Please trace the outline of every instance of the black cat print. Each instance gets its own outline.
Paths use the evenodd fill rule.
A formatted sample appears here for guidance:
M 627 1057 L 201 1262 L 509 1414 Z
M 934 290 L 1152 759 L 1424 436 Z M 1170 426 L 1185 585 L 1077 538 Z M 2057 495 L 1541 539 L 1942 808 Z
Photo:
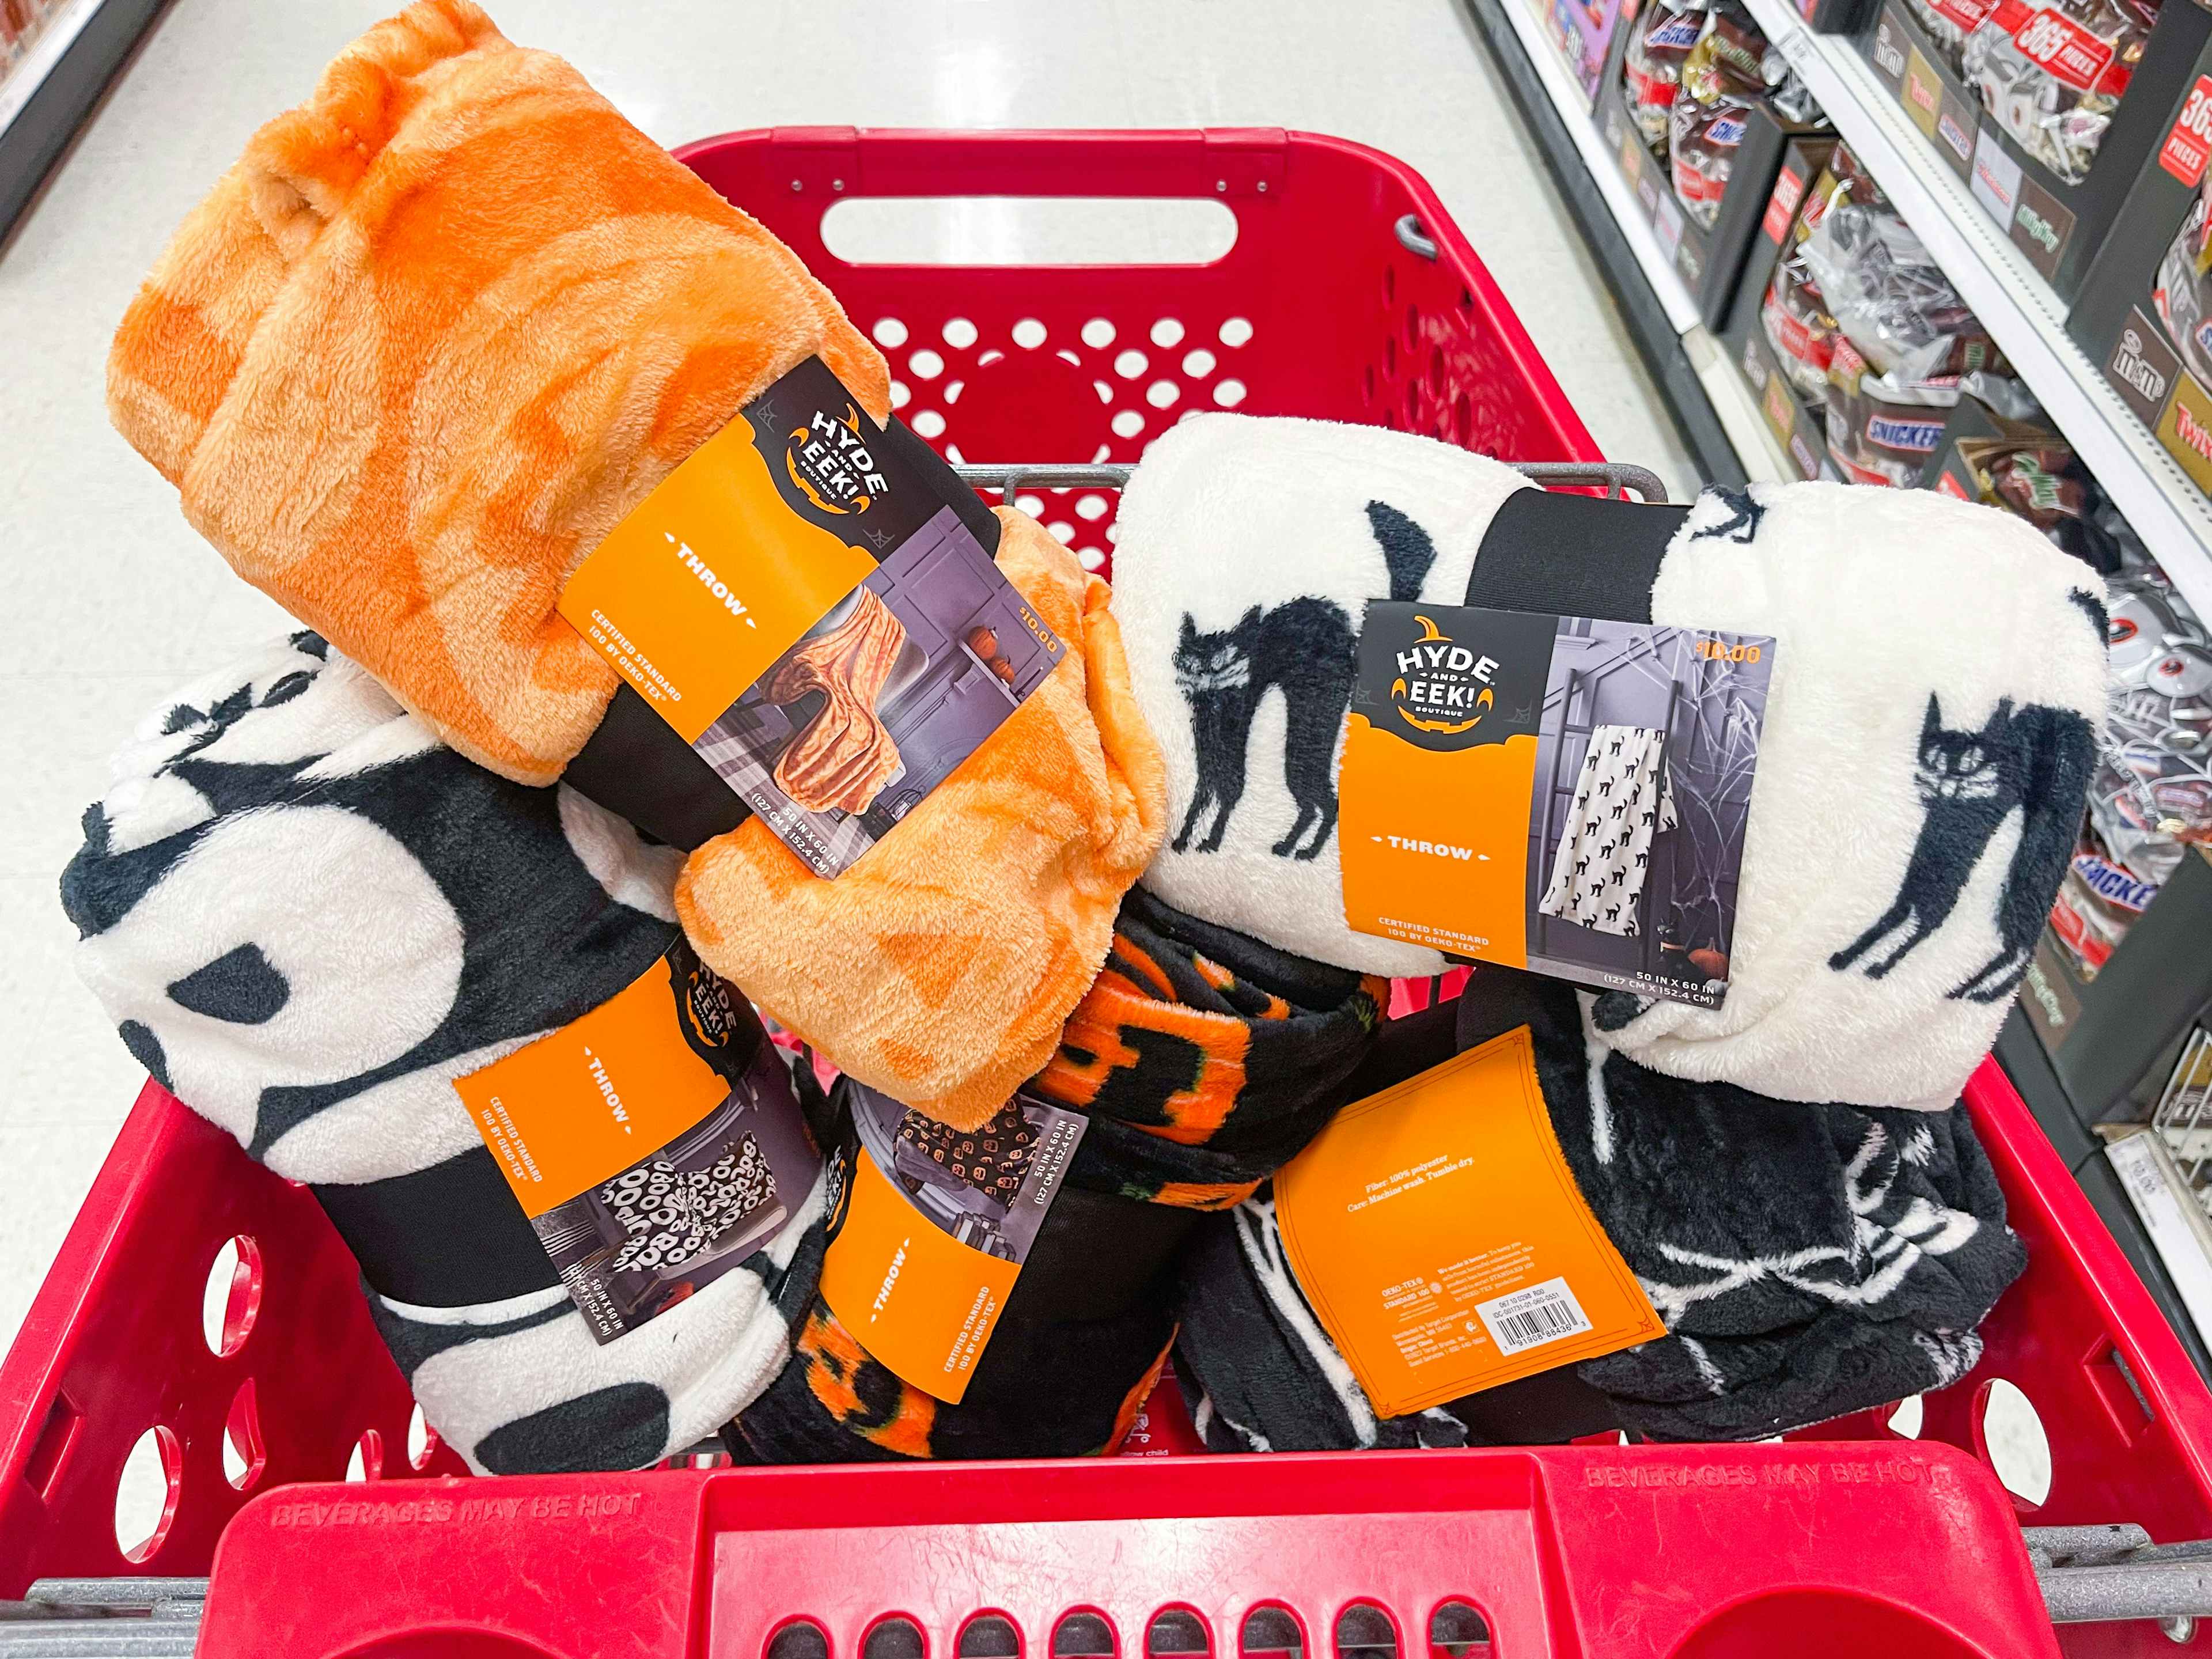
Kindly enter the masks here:
M 2008 996 L 2022 978 L 2077 834 L 2096 739 L 2088 722 L 2074 711 L 2033 705 L 2016 710 L 2009 698 L 2001 699 L 1981 727 L 1970 731 L 1946 727 L 1939 696 L 1929 695 L 1913 775 L 1923 816 L 1893 902 L 1863 934 L 1829 959 L 1838 972 L 1857 966 L 1869 979 L 1881 979 L 1949 921 L 1970 879 L 2008 817 L 2021 813 L 2021 835 L 2009 860 L 1997 913 L 1999 943 L 1995 954 L 1945 994 L 1987 1004 Z
M 1284 696 L 1288 722 L 1280 766 L 1298 813 L 1288 833 L 1270 846 L 1273 856 L 1310 860 L 1334 834 L 1338 811 L 1333 773 L 1336 741 L 1357 674 L 1357 636 L 1343 610 L 1331 601 L 1308 597 L 1293 599 L 1269 611 L 1253 605 L 1231 630 L 1201 635 L 1186 611 L 1174 663 L 1176 683 L 1188 704 L 1197 760 L 1197 787 L 1172 845 L 1176 853 L 1190 849 L 1194 833 L 1211 811 L 1210 829 L 1195 845 L 1200 853 L 1218 850 L 1244 791 L 1253 716 L 1260 698 L 1272 688 Z
M 1650 592 L 1656 620 L 1771 634 L 1781 644 L 1749 816 L 1727 1005 L 1714 1011 L 1604 1000 L 1595 1018 L 1607 1045 L 1660 1073 L 1694 1081 L 1729 1083 L 1778 1100 L 1944 1109 L 1986 1054 L 2027 969 L 2081 820 L 2107 683 L 2097 578 L 2014 519 L 1933 493 L 1759 483 L 1702 495 L 1666 552 Z
M 1336 766 L 1356 678 L 1357 640 L 1370 601 L 1462 603 L 1483 536 L 1505 501 L 1531 487 L 1509 466 L 1431 441 L 1388 430 L 1207 413 L 1175 426 L 1148 451 L 1121 503 L 1113 598 L 1139 705 L 1160 741 L 1169 785 L 1168 840 L 1142 879 L 1157 896 L 1183 911 L 1316 960 L 1362 972 L 1421 975 L 1441 971 L 1443 958 L 1430 946 L 1353 934 L 1344 921 Z

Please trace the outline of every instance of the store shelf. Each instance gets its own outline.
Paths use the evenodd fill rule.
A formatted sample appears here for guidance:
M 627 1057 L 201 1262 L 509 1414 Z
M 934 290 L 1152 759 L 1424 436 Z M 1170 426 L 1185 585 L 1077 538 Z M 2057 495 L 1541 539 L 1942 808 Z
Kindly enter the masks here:
M 2207 1250 L 2205 1219 L 2154 1130 L 2147 1129 L 2112 1141 L 2104 1150 L 2142 1225 L 2201 1336 L 2212 1328 L 2212 1250 Z
M 1796 477 L 1766 427 L 1751 392 L 1698 318 L 1698 307 L 1638 204 L 1593 117 L 1589 99 L 1525 0 L 1466 0 L 1467 9 L 1501 56 L 1511 51 L 1514 61 L 1501 62 L 1571 201 L 1585 219 L 1593 198 L 1604 225 L 1585 225 L 1595 251 L 1605 264 L 1649 367 L 1674 405 L 1705 471 L 1716 482 L 1735 484 L 1747 478 L 1779 480 Z M 1633 276 L 1607 258 L 1609 246 L 1622 252 Z M 1643 295 L 1623 291 L 1640 284 Z
M 164 0 L 61 0 L 0 82 L 0 235 L 4 235 L 160 9 Z
M 1636 204 L 1632 188 L 1622 174 L 1593 118 L 1588 98 L 1529 9 L 1530 0 L 1504 0 L 1502 9 L 1570 136 L 1584 167 L 1588 169 L 1677 335 L 1700 325 L 1696 304 Z
M 2065 332 L 2066 306 L 1994 222 L 1889 94 L 1850 40 L 1809 32 L 1784 0 L 1745 0 L 1762 30 L 1801 75 L 1835 126 L 1945 271 L 2096 478 L 2200 615 L 2212 604 L 2212 505 L 2140 422 Z
M 2054 1147 L 2084 1191 L 2174 1331 L 2199 1374 L 2212 1381 L 2212 1359 L 2190 1306 L 2113 1162 L 2106 1155 L 2105 1140 L 2087 1129 L 2025 1015 L 2016 1007 L 2008 1018 L 1996 1044 L 1996 1057 Z

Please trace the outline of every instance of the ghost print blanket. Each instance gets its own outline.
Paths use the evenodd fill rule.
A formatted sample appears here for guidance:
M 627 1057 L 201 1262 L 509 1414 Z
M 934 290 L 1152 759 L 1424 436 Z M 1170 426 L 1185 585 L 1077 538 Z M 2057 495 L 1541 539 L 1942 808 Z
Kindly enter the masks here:
M 478 768 L 440 742 L 365 673 L 313 634 L 295 634 L 161 702 L 114 760 L 112 786 L 84 815 L 84 842 L 62 877 L 62 902 L 81 934 L 76 963 L 132 1053 L 161 1084 L 277 1175 L 309 1185 L 361 1264 L 374 1319 L 432 1427 L 478 1472 L 514 1474 L 641 1468 L 707 1437 L 763 1388 L 788 1353 L 788 1325 L 775 1300 L 796 1270 L 808 1291 L 798 1237 L 820 1208 L 820 1190 L 781 1195 L 796 1217 L 768 1246 L 631 1334 L 598 1346 L 455 1092 L 453 1081 L 576 1019 L 625 989 L 680 940 L 671 891 L 678 857 L 566 787 L 529 788 Z M 641 1233 L 641 1253 L 668 1245 L 659 1227 Z M 732 1018 L 756 1034 L 759 1024 L 738 999 Z
M 1656 729 L 1601 724 L 1590 733 L 1565 830 L 1555 853 L 1550 881 L 1538 905 L 1541 913 L 1615 936 L 1633 938 L 1640 933 L 1638 916 L 1655 836 L 1676 826 L 1674 799 L 1664 755 L 1665 735 Z

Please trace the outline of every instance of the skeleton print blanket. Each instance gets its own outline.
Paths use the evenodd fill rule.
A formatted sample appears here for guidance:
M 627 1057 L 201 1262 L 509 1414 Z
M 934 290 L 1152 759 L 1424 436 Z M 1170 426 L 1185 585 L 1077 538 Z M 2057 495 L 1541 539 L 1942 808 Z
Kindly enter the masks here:
M 1757 1439 L 1956 1382 L 1980 1357 L 1977 1325 L 2026 1264 L 2024 1250 L 2005 1225 L 2005 1201 L 1962 1104 L 1941 1114 L 1832 1105 L 1787 1108 L 1726 1085 L 1692 1085 L 1651 1071 L 1606 1048 L 1587 1022 L 1588 995 L 1536 975 L 1481 967 L 1460 1001 L 1393 1022 L 1384 1038 L 1403 1059 L 1403 1076 L 1526 1024 L 1551 1121 L 1580 1190 L 1668 1327 L 1667 1337 L 1510 1388 L 1551 1395 L 1558 1439 L 1613 1425 L 1654 1440 Z M 1486 1395 L 1400 1419 L 1378 1419 L 1319 1323 L 1288 1265 L 1267 1189 L 1253 1201 L 1210 1220 L 1186 1256 L 1176 1364 L 1208 1443 L 1218 1449 L 1328 1449 L 1495 1442 Z

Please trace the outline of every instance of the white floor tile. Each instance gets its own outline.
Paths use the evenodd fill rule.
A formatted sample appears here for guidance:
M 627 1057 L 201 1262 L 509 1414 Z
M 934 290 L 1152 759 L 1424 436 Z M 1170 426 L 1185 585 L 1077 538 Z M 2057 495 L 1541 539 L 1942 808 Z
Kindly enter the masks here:
M 103 361 L 114 322 L 172 230 L 259 124 L 307 94 L 325 61 L 397 0 L 319 0 L 313 5 L 176 0 L 0 256 L 0 504 L 12 609 L 0 679 L 0 1016 L 11 1058 L 0 1079 L 0 1342 L 8 1339 L 136 1086 L 135 1069 L 68 969 L 70 934 L 52 884 L 105 775 L 105 756 L 159 691 L 286 625 L 274 606 L 234 581 L 179 515 L 174 493 L 108 428 Z M 1603 448 L 1686 485 L 1691 469 L 1498 78 L 1452 0 L 945 0 L 606 5 L 593 0 L 495 0 L 494 12 L 514 39 L 566 53 L 655 138 L 672 143 L 732 129 L 785 124 L 1022 126 L 1275 125 L 1337 133 L 1395 154 L 1427 175 L 1490 267 Z M 1106 253 L 1165 246 L 1171 226 L 1142 217 L 1099 219 Z M 994 234 L 988 212 L 970 220 L 884 232 L 936 240 Z

